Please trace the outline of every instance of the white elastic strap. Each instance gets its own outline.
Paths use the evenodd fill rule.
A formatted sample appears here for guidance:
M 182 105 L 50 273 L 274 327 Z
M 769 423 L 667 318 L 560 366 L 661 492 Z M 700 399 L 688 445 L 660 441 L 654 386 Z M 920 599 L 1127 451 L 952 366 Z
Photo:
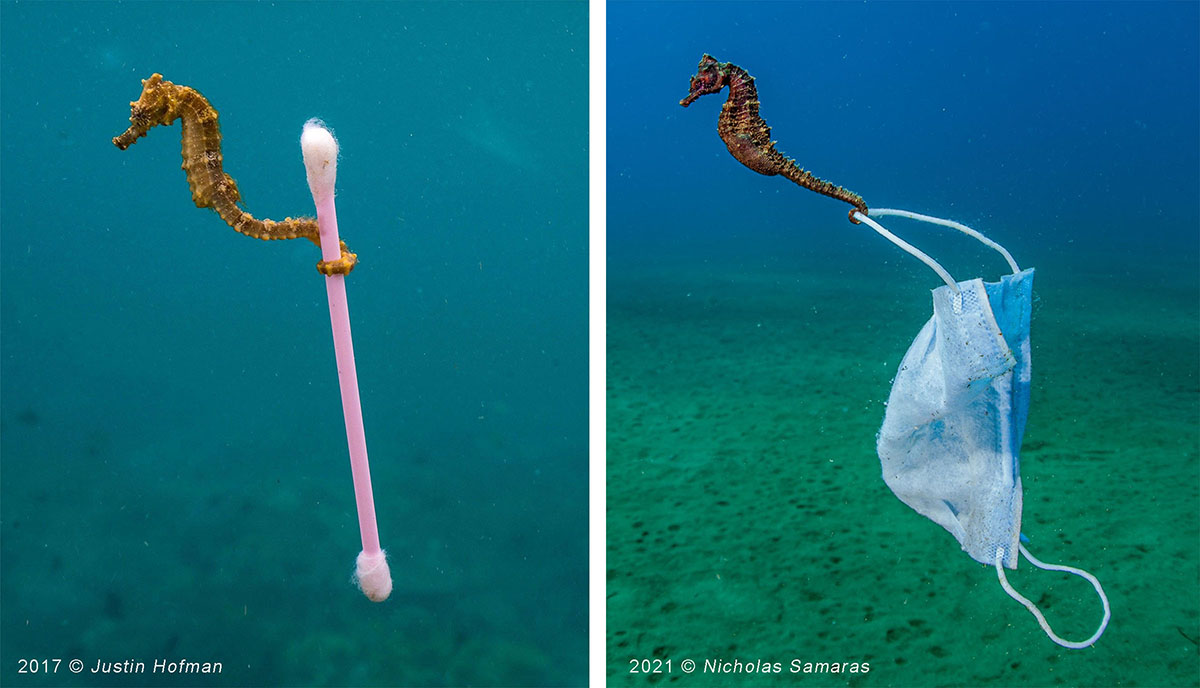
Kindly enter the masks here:
M 1004 548 L 998 546 L 994 563 L 1000 583 L 1006 593 L 1026 607 L 1035 617 L 1042 629 L 1053 642 L 1069 649 L 1080 649 L 1088 647 L 1095 643 L 1105 631 L 1111 616 L 1109 602 L 1099 582 L 1092 574 L 1077 568 L 1062 565 L 1046 564 L 1033 557 L 1023 544 L 1018 543 L 1019 551 L 1035 566 L 1042 569 L 1066 572 L 1083 577 L 1093 585 L 1103 604 L 1104 615 L 1099 627 L 1089 639 L 1079 642 L 1066 641 L 1055 634 L 1038 608 L 1029 600 L 1015 591 L 1007 580 L 1003 568 Z
M 980 232 L 958 222 L 898 209 L 881 209 L 873 208 L 868 211 L 873 216 L 897 216 L 952 228 L 962 232 L 976 239 L 987 246 L 999 252 L 1006 260 L 1014 274 L 1020 272 L 1020 268 L 1007 249 L 987 237 Z
M 894 244 L 923 262 L 932 269 L 942 278 L 955 294 L 959 294 L 960 290 L 952 277 L 940 264 L 923 252 L 893 234 L 869 217 L 858 211 L 854 211 L 853 216 L 856 220 L 865 223 Z

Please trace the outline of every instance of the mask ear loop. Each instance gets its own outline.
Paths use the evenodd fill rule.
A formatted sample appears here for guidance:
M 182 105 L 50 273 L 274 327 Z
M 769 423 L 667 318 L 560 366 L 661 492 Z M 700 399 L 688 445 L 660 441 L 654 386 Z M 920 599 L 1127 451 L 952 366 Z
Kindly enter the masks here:
M 891 209 L 870 209 L 870 214 L 874 216 L 897 216 L 947 227 L 960 231 L 976 239 L 985 245 L 997 251 L 1004 257 L 1014 274 L 1020 272 L 1020 268 L 1009 252 L 1001 245 L 995 242 L 976 230 L 957 222 L 903 210 Z
M 956 295 L 961 294 L 956 282 L 948 272 L 936 261 L 926 254 L 910 244 L 896 236 L 869 217 L 859 211 L 854 211 L 851 216 L 858 221 L 865 223 L 887 239 L 906 252 L 920 260 L 937 273 Z
M 1015 274 L 1020 271 L 1018 265 L 1011 255 L 1004 247 L 988 238 L 978 231 L 957 222 L 897 209 L 870 209 L 870 213 L 875 216 L 898 216 L 956 229 L 976 239 L 987 246 L 1001 253 Z M 937 273 L 956 295 L 960 295 L 960 291 L 954 279 L 939 263 L 923 252 L 893 234 L 861 211 L 856 210 L 851 213 L 852 219 L 866 224 L 900 248 L 920 260 Z
M 1005 592 L 1024 606 L 1034 615 L 1042 629 L 1053 642 L 1068 649 L 1082 649 L 1090 646 L 1098 640 L 1106 629 L 1111 616 L 1109 602 L 1099 582 L 1092 574 L 1077 568 L 1063 565 L 1045 564 L 1031 555 L 1023 544 L 1018 543 L 1020 553 L 1035 566 L 1042 569 L 1066 572 L 1083 577 L 1093 585 L 1103 604 L 1104 615 L 1099 627 L 1089 639 L 1081 642 L 1066 641 L 1055 634 L 1038 608 L 1029 600 L 1014 590 L 1007 580 L 1003 569 L 1004 547 L 997 547 L 995 565 L 1000 583 Z

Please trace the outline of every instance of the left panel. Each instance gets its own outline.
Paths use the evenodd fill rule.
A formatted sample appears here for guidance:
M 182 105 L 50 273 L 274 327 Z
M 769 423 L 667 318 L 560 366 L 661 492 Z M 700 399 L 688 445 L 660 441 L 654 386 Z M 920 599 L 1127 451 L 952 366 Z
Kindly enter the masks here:
M 4 135 L 0 180 L 0 685 L 582 685 L 587 681 L 588 8 L 586 2 L 490 4 L 2 4 L 0 24 L 0 106 Z M 317 220 L 298 141 L 305 121 L 316 116 L 338 139 L 336 218 L 354 269 L 317 271 L 328 216 Z M 372 499 L 350 475 L 356 425 L 344 349 L 336 360 L 330 315 L 339 282 L 347 297 Z M 393 582 L 387 599 L 373 604 L 354 585 L 355 557 L 373 548 L 367 509 L 372 502 Z M 155 73 L 174 85 L 158 113 L 130 105 Z M 111 141 L 131 124 L 136 129 L 120 151 Z

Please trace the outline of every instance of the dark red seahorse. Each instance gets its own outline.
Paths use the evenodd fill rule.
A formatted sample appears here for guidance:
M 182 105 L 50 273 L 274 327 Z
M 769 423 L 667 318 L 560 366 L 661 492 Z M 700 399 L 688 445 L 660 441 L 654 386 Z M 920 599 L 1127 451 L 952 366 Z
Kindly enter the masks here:
M 817 177 L 797 165 L 794 159 L 786 157 L 775 148 L 775 142 L 771 140 L 771 129 L 759 114 L 759 103 L 754 78 L 744 69 L 731 63 L 721 63 L 707 53 L 700 59 L 697 74 L 691 78 L 688 95 L 679 102 L 685 108 L 701 96 L 720 92 L 724 86 L 729 86 L 729 95 L 721 111 L 718 122 L 718 132 L 731 154 L 740 162 L 752 170 L 764 175 L 780 175 L 805 188 L 850 204 L 855 207 L 850 213 L 851 221 L 857 223 L 853 216 L 856 210 L 867 215 L 868 209 L 861 196 Z

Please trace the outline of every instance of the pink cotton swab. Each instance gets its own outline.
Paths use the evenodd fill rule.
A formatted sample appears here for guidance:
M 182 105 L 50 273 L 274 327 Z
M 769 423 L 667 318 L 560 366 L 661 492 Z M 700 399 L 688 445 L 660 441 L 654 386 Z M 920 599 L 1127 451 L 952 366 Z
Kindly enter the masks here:
M 369 600 L 383 602 L 392 592 L 392 580 L 384 551 L 380 548 L 356 372 L 344 275 L 326 275 L 326 285 L 351 466 L 363 548 L 356 560 L 355 581 Z M 320 121 L 313 119 L 304 124 L 301 144 L 308 182 L 316 207 L 323 260 L 336 261 L 341 255 L 334 199 L 338 146 L 336 140 Z

